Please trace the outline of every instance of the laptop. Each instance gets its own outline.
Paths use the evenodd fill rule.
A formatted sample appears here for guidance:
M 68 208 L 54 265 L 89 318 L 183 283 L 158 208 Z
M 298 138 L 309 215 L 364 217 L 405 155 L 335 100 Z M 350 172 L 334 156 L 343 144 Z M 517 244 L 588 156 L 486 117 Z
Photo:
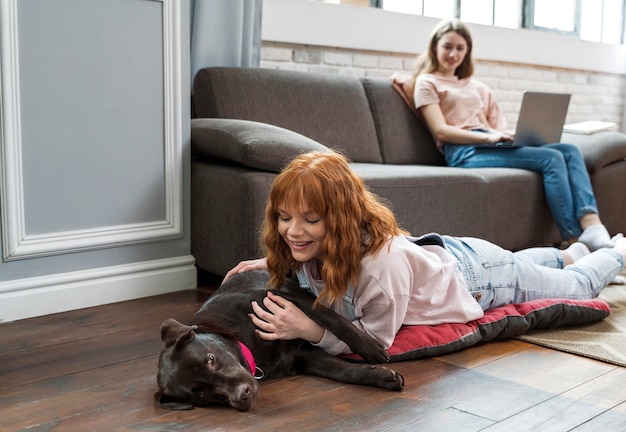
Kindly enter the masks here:
M 504 147 L 537 146 L 547 144 L 560 142 L 571 94 L 536 92 L 524 91 L 523 98 L 515 132 L 514 140 L 490 144 L 479 145 L 479 147 Z

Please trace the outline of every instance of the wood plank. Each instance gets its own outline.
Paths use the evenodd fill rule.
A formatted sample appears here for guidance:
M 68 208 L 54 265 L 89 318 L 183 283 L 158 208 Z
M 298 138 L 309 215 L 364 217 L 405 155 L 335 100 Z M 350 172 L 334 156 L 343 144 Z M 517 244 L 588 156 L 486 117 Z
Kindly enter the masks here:
M 51 398 L 70 398 L 75 394 L 91 388 L 103 386 L 115 382 L 136 379 L 141 379 L 149 375 L 156 382 L 157 356 L 148 357 L 117 363 L 103 367 L 82 371 L 78 371 L 47 379 L 41 379 L 31 383 L 19 385 L 4 389 L 0 393 L 0 412 L 6 413 L 9 409 L 24 405 L 36 403 L 43 409 L 47 400 Z
M 518 425 L 523 425 L 527 430 L 548 431 L 569 431 L 607 412 L 610 408 L 620 405 L 626 395 L 626 368 L 616 368 L 601 376 L 588 381 L 565 392 L 527 409 L 484 430 L 489 432 L 498 431 L 510 431 Z M 621 420 L 616 411 L 610 420 L 614 424 L 626 425 L 626 416 L 621 415 Z M 617 431 L 624 430 L 622 427 L 615 429 L 603 429 Z
M 169 294 L 73 311 L 13 322 L 0 324 L 0 355 L 73 342 L 82 339 L 89 339 L 95 337 L 102 337 L 136 328 L 141 325 L 147 325 L 157 329 L 162 321 L 170 316 L 182 321 L 188 321 L 206 298 L 206 294 L 190 290 Z M 169 306 L 164 309 L 164 302 Z
M 531 344 L 513 339 L 505 339 L 492 341 L 485 344 L 478 344 L 463 350 L 436 357 L 435 358 L 441 361 L 466 368 L 474 368 L 510 355 L 517 352 L 526 350 L 535 346 Z
M 3 358 L 0 374 L 0 390 L 25 384 L 98 368 L 132 359 L 136 359 L 158 354 L 162 346 L 160 339 L 153 329 L 143 328 L 128 332 L 125 336 L 132 339 L 119 342 L 113 338 L 90 339 L 47 349 L 30 351 L 29 355 L 7 356 L 5 362 Z M 25 365 L 20 368 L 20 362 Z
M 529 349 L 504 357 L 496 361 L 484 364 L 475 368 L 479 372 L 493 376 L 507 379 L 517 383 L 548 391 L 561 393 L 602 375 L 619 367 L 617 366 L 583 357 L 548 349 L 544 349 L 538 346 L 532 345 Z
M 588 421 L 577 427 L 572 429 L 572 432 L 586 432 L 609 431 L 626 431 L 626 402 L 623 402 Z

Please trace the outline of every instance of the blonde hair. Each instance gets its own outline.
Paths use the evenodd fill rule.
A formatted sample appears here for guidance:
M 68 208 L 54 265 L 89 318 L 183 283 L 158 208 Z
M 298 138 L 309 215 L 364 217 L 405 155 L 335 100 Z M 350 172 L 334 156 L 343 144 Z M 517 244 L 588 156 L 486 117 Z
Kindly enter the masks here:
M 464 59 L 460 66 L 455 71 L 455 75 L 462 79 L 471 77 L 474 72 L 474 65 L 472 57 L 472 48 L 473 44 L 471 35 L 467 26 L 457 19 L 450 20 L 442 20 L 433 30 L 430 37 L 427 51 L 418 56 L 413 74 L 412 83 L 413 87 L 417 78 L 420 74 L 427 73 L 433 73 L 438 69 L 439 65 L 437 57 L 437 45 L 440 39 L 446 34 L 452 31 L 460 35 L 467 42 L 467 51 Z
M 330 305 L 343 297 L 350 283 L 355 283 L 360 272 L 362 259 L 365 255 L 378 253 L 392 235 L 405 233 L 397 224 L 394 214 L 380 198 L 368 190 L 361 178 L 351 170 L 347 158 L 336 152 L 314 152 L 299 155 L 279 174 L 272 185 L 266 209 L 262 236 L 266 251 L 268 269 L 271 275 L 270 286 L 277 288 L 284 284 L 286 276 L 301 268 L 302 264 L 294 260 L 288 246 L 278 232 L 278 207 L 286 205 L 305 208 L 320 215 L 324 222 L 327 230 L 323 243 L 324 261 L 320 272 L 325 285 L 315 304 Z

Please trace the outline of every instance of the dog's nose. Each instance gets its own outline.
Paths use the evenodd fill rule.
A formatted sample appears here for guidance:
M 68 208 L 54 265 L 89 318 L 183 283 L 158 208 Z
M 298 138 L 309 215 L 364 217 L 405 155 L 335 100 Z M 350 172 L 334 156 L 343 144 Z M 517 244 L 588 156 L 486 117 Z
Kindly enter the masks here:
M 250 385 L 242 383 L 237 387 L 236 392 L 236 398 L 233 404 L 232 403 L 233 407 L 240 411 L 247 411 L 251 406 L 254 399 L 256 395 L 256 391 Z

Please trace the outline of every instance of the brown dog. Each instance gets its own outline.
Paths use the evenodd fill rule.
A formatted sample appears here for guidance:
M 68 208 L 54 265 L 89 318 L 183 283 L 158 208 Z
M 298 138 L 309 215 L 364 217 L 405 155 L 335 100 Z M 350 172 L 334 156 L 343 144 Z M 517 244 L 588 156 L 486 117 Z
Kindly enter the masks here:
M 203 305 L 193 317 L 191 326 L 184 325 L 171 318 L 164 321 L 160 328 L 164 346 L 159 359 L 157 381 L 159 388 L 154 397 L 162 407 L 170 409 L 191 409 L 195 406 L 223 404 L 244 412 L 249 409 L 259 390 L 257 380 L 300 374 L 324 377 L 345 383 L 375 386 L 390 390 L 402 390 L 404 382 L 403 377 L 390 369 L 361 363 L 351 363 L 331 355 L 303 340 L 265 341 L 258 336 L 249 316 L 253 299 L 261 305 L 267 290 L 268 276 L 266 272 L 254 271 L 235 275 L 220 287 Z M 380 343 L 355 327 L 351 322 L 327 308 L 313 308 L 314 298 L 298 287 L 296 282 L 292 281 L 275 293 L 291 301 L 318 324 L 327 329 L 345 342 L 368 363 L 375 364 L 388 362 L 387 353 Z

